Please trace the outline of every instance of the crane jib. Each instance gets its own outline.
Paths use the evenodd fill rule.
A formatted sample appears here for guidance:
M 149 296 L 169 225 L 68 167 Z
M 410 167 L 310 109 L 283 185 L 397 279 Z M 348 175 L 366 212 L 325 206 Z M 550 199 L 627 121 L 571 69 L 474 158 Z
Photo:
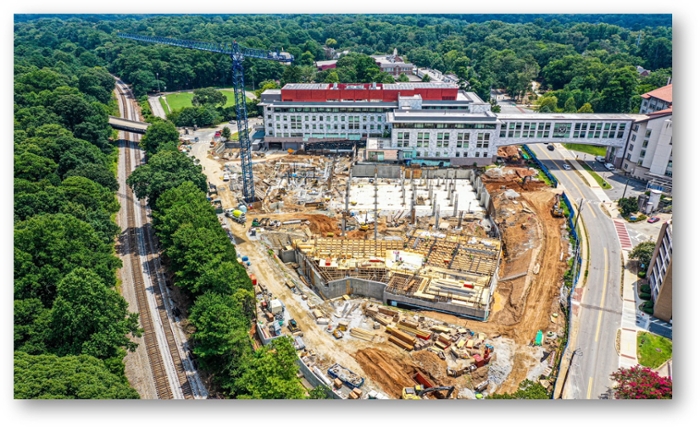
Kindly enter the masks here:
M 292 63 L 294 59 L 293 55 L 280 53 L 279 51 L 269 51 L 240 47 L 234 40 L 230 44 L 182 40 L 164 37 L 135 35 L 136 34 L 118 33 L 119 37 L 133 40 L 167 45 L 224 54 L 232 57 L 232 76 L 236 109 L 239 138 L 243 185 L 243 199 L 248 203 L 255 201 L 255 195 L 251 153 L 251 143 L 248 130 L 246 100 L 244 88 L 244 78 L 243 61 L 245 57 Z

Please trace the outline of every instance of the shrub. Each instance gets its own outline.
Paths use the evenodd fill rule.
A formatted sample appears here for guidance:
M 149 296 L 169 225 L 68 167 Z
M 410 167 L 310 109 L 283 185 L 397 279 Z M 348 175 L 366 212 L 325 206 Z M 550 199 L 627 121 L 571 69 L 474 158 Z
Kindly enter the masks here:
M 651 294 L 647 293 L 640 293 L 639 295 L 640 299 L 647 301 L 649 301 L 651 298 Z
M 640 291 L 642 293 L 651 293 L 651 289 L 650 285 L 646 284 L 642 285 L 641 284 Z
M 646 276 L 646 271 L 642 270 L 644 271 L 639 271 L 637 275 L 639 276 L 637 277 L 644 279 Z
M 642 308 L 652 309 L 653 311 L 653 301 L 646 301 L 646 302 L 642 304 Z

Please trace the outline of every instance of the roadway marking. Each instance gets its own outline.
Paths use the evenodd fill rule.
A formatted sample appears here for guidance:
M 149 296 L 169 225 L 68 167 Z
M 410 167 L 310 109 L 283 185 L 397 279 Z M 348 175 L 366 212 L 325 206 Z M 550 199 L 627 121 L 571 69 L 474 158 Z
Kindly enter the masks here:
M 593 377 L 589 377 L 589 381 L 587 395 L 586 399 L 590 399 L 592 388 Z
M 586 308 L 594 310 L 598 310 L 620 315 L 622 314 L 622 312 L 611 309 L 593 305 L 581 303 L 580 305 L 585 308 Z
M 600 307 L 604 307 L 604 303 L 605 299 L 607 285 L 608 269 L 608 253 L 607 248 L 604 248 L 604 272 L 603 289 L 601 297 L 601 301 L 599 305 Z M 598 342 L 600 327 L 602 322 L 602 318 L 603 310 L 600 310 L 598 318 L 598 324 L 596 329 L 595 342 Z
M 628 233 L 626 225 L 623 222 L 616 220 L 613 221 L 620 243 L 623 250 L 631 250 L 632 248 L 631 240 Z

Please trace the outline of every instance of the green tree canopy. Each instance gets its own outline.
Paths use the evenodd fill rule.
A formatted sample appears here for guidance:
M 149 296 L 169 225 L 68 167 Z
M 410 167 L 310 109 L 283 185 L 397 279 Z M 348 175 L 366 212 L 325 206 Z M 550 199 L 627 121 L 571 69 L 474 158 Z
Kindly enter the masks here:
M 647 268 L 650 264 L 651 260 L 656 244 L 656 243 L 651 241 L 648 241 L 637 244 L 629 254 L 629 258 L 632 259 L 638 260 L 640 264 L 644 265 Z
M 138 325 L 138 314 L 127 312 L 128 303 L 116 291 L 105 286 L 98 275 L 87 269 L 78 267 L 65 276 L 57 285 L 57 294 L 51 312 L 50 321 L 52 346 L 58 356 L 87 354 L 102 359 L 116 356 L 119 348 L 124 348 L 132 351 L 136 349 L 136 343 L 130 340 L 129 336 L 140 336 Z
M 125 379 L 111 372 L 103 361 L 88 355 L 59 357 L 51 354 L 33 356 L 23 352 L 14 352 L 14 399 L 139 399 L 138 393 L 131 387 Z
M 154 205 L 161 194 L 167 190 L 178 186 L 184 182 L 190 181 L 203 191 L 207 189 L 206 176 L 201 173 L 201 166 L 193 164 L 192 160 L 182 153 L 177 151 L 162 151 L 151 156 L 147 164 L 137 167 L 127 180 L 127 184 L 131 186 L 137 198 L 142 199 L 148 199 L 149 204 Z
M 172 151 L 176 150 L 179 143 L 179 132 L 173 123 L 169 121 L 157 120 L 149 126 L 141 140 L 139 145 L 150 154 L 154 154 L 164 149 L 172 150 Z
M 227 100 L 226 96 L 222 92 L 217 89 L 212 87 L 197 89 L 194 90 L 194 95 L 192 99 L 192 104 L 195 106 L 222 106 L 226 104 Z

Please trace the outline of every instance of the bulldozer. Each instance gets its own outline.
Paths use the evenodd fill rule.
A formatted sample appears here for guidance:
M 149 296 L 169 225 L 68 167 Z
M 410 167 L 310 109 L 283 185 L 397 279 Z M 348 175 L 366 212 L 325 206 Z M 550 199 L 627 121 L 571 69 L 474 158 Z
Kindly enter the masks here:
M 558 194 L 556 194 L 554 204 L 553 204 L 551 209 L 551 213 L 553 217 L 564 217 L 564 212 L 561 206 L 560 200 L 561 196 Z
M 453 386 L 445 386 L 437 387 L 425 388 L 421 385 L 416 385 L 413 387 L 404 387 L 402 391 L 402 399 L 407 400 L 421 400 L 423 395 L 439 391 L 446 390 L 447 392 L 446 396 L 444 396 L 440 393 L 437 394 L 438 398 L 442 398 L 449 399 L 455 387 Z

